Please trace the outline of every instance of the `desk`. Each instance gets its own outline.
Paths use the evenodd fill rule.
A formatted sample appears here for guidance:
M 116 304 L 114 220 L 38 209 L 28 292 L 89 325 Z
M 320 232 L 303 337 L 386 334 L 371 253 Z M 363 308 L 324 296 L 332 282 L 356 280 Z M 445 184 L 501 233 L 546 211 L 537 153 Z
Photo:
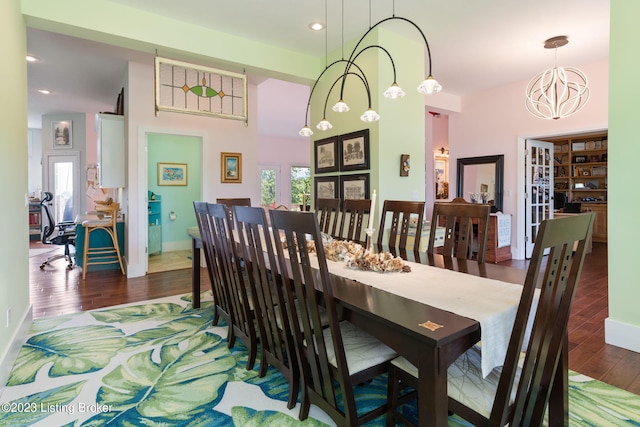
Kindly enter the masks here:
M 464 352 L 481 339 L 481 327 L 478 321 L 370 286 L 361 282 L 332 274 L 334 296 L 343 309 L 344 317 L 389 346 L 416 366 L 422 374 L 419 381 L 418 404 L 421 409 L 419 426 L 444 426 L 448 424 L 447 368 Z M 402 251 L 403 258 L 439 267 L 513 283 L 524 283 L 526 271 L 492 264 L 478 263 L 474 261 L 450 259 L 442 256 Z M 199 303 L 200 281 L 199 249 L 202 245 L 199 234 L 191 233 L 194 254 L 193 261 L 194 270 L 193 295 L 194 304 Z M 566 399 L 557 396 L 558 391 L 556 386 L 550 404 L 551 426 L 562 425 L 566 408 Z M 432 331 L 419 325 L 427 320 L 446 326 Z M 566 398 L 566 385 L 560 377 L 554 384 L 563 386 Z M 567 367 L 566 350 L 563 354 L 563 364 Z

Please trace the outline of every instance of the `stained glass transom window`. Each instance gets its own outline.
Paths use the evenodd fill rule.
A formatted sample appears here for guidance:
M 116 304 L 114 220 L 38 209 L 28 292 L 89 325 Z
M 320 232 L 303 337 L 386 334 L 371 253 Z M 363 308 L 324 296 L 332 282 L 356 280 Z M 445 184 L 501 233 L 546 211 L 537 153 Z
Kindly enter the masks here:
M 156 113 L 162 110 L 195 114 L 211 115 L 221 117 L 242 120 L 247 120 L 246 75 L 195 65 L 163 58 L 156 57 L 155 68 Z

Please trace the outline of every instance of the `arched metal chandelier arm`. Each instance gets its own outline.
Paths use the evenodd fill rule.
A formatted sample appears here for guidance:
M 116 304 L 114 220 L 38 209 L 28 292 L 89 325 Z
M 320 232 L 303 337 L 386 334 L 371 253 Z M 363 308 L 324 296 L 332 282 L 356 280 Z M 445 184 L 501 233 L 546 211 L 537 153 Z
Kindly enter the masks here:
M 337 64 L 344 62 L 349 62 L 345 59 L 340 59 L 335 61 L 326 67 L 320 74 L 315 81 L 310 92 L 306 108 L 305 117 L 305 126 L 308 125 L 308 119 L 310 104 L 313 94 L 317 85 L 322 78 L 323 75 L 332 67 Z M 370 92 L 368 81 L 367 81 L 363 71 L 356 63 L 351 65 L 355 66 L 362 75 L 363 76 L 359 76 L 365 85 L 369 96 L 369 105 L 371 105 Z M 338 77 L 337 81 L 346 77 L 345 72 Z M 350 72 L 347 74 L 359 75 L 355 73 Z M 333 85 L 336 85 L 335 81 Z
M 344 75 L 348 73 L 351 64 L 354 64 L 354 55 L 357 50 L 359 46 L 368 34 L 374 29 L 378 26 L 388 21 L 397 19 L 408 23 L 418 30 L 425 44 L 427 51 L 429 66 L 429 71 L 428 75 L 431 76 L 432 74 L 432 65 L 430 48 L 426 37 L 424 33 L 417 24 L 410 20 L 406 18 L 397 16 L 392 16 L 387 18 L 383 19 L 375 24 L 368 29 L 360 39 L 353 49 L 349 58 L 346 65 Z M 341 99 L 343 94 L 345 84 L 343 79 L 341 90 Z
M 368 98 L 368 108 L 371 108 L 371 95 L 370 88 L 366 79 L 366 78 L 357 73 L 352 72 L 348 72 L 347 74 L 356 76 L 363 82 Z M 332 91 L 338 82 L 347 77 L 344 75 L 340 75 L 334 82 L 331 86 L 327 94 L 325 101 L 323 113 L 323 118 L 326 118 L 326 109 L 328 104 L 328 100 Z
M 371 48 L 378 48 L 385 52 L 389 59 L 391 63 L 393 72 L 393 83 L 397 83 L 396 78 L 396 70 L 395 63 L 389 51 L 385 48 L 379 45 L 370 45 L 364 48 L 355 55 L 352 60 L 353 62 L 353 66 L 358 66 L 355 62 L 358 57 L 365 51 Z

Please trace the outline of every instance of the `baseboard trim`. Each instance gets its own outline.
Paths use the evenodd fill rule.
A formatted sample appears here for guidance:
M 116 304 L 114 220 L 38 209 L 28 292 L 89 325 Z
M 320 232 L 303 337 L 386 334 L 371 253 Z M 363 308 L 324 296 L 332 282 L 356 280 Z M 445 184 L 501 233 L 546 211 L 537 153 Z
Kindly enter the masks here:
M 2 359 L 0 361 L 0 398 L 1 398 L 10 374 L 20 350 L 27 341 L 27 337 L 33 321 L 33 306 L 29 304 L 29 307 L 22 319 L 19 328 L 17 328 L 10 345 L 6 352 L 2 355 Z
M 622 322 L 609 318 L 605 319 L 605 343 L 640 353 L 640 326 Z

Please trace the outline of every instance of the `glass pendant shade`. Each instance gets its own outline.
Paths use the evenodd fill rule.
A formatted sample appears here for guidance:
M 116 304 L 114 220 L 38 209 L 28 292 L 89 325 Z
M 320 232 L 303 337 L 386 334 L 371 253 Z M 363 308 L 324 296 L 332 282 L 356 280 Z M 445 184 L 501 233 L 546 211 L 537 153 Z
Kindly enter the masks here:
M 324 131 L 328 130 L 332 128 L 332 124 L 325 118 L 323 118 L 316 126 L 318 130 Z
M 360 118 L 363 122 L 371 122 L 378 121 L 380 118 L 379 114 L 376 112 L 371 108 L 370 108 L 364 112 Z
M 405 96 L 405 92 L 400 88 L 396 82 L 394 82 L 384 93 L 384 97 L 387 98 L 392 99 L 396 99 L 401 98 Z
M 332 108 L 333 111 L 336 112 L 348 112 L 350 109 L 348 105 L 342 99 L 336 103 Z
M 307 137 L 313 135 L 313 131 L 309 128 L 310 127 L 306 125 L 299 131 L 299 135 Z
M 442 90 L 442 87 L 433 76 L 429 75 L 418 87 L 418 92 L 428 95 L 438 93 Z

